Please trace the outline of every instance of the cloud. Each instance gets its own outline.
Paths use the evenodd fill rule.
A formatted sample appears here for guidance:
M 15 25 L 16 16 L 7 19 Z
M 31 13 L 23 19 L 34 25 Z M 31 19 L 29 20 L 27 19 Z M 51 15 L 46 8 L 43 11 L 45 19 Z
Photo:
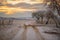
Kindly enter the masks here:
M 4 4 L 0 3 L 0 6 L 4 6 Z
M 43 3 L 39 3 L 33 4 L 31 6 L 31 4 L 23 2 L 21 2 L 14 5 L 12 4 L 5 4 L 5 6 L 12 7 L 18 7 L 26 9 L 39 9 L 47 7 L 45 6 L 47 5 Z M 4 5 L 0 3 L 1 7 L 2 6 Z
M 6 4 L 6 6 L 10 7 L 14 7 L 14 5 L 10 4 Z
M 26 3 L 19 3 L 14 6 L 19 7 L 29 9 L 39 9 L 44 8 L 45 5 L 46 7 L 46 4 L 41 3 L 33 4 L 33 5 Z
M 27 8 L 28 8 L 32 5 L 27 3 L 22 2 L 22 3 L 15 4 L 16 7 Z
M 2 17 L 15 17 L 18 18 L 19 17 L 20 18 L 20 17 L 28 17 L 29 16 L 30 18 L 31 14 L 30 13 L 32 13 L 31 11 L 26 11 L 25 9 L 31 10 L 31 9 L 36 9 L 38 11 L 38 10 L 43 10 L 47 8 L 47 5 L 42 3 L 33 4 L 32 6 L 31 4 L 25 3 L 23 1 L 22 3 L 18 3 L 18 4 L 12 5 L 12 4 L 7 4 L 5 6 L 8 6 L 8 7 L 15 7 L 18 8 L 19 10 L 18 12 L 15 13 L 10 15 L 8 15 L 4 13 L 0 13 L 1 15 L 0 16 L 2 16 Z M 25 12 L 20 12 L 20 10 L 24 11 L 25 10 Z M 4 5 L 0 3 L 1 6 L 4 6 Z M 19 6 L 21 9 L 19 9 Z M 16 11 L 16 9 L 14 9 Z M 21 10 L 24 9 L 24 10 Z M 12 11 L 12 10 L 11 11 Z M 30 16 L 29 15 L 30 15 Z

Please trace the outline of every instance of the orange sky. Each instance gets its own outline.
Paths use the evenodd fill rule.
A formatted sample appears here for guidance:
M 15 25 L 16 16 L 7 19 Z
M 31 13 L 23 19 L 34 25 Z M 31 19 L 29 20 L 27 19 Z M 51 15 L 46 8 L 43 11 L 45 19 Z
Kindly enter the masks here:
M 31 4 L 42 3 L 43 3 L 44 0 L 17 0 L 13 1 L 11 0 L 7 0 L 8 3 L 12 4 L 16 4 L 22 2 L 28 3 Z
M 6 14 L 14 14 L 14 12 L 19 12 L 30 11 L 34 11 L 36 9 L 25 9 L 18 7 L 20 8 L 9 7 L 5 6 L 1 6 L 3 7 L 0 7 L 0 12 L 6 12 Z M 12 11 L 13 11 L 13 12 L 12 13 Z
M 1 6 L 3 7 L 0 7 L 0 12 L 6 12 L 6 14 L 13 14 L 15 12 L 19 12 L 18 11 L 20 12 L 29 11 L 34 11 L 36 9 L 25 9 L 18 7 L 20 8 L 9 7 L 5 6 Z M 23 2 L 30 4 L 42 3 L 43 3 L 43 0 L 33 0 L 35 1 L 31 0 L 19 0 L 13 1 L 9 0 L 11 1 L 7 0 L 7 3 L 12 4 L 14 5 L 18 3 Z M 4 1 L 4 3 L 5 3 L 5 2 Z M 13 11 L 13 12 L 12 12 L 12 11 Z

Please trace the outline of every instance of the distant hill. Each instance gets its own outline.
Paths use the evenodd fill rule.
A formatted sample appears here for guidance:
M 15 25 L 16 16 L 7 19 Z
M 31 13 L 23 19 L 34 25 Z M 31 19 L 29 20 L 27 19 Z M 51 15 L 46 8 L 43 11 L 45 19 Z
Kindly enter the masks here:
M 5 19 L 9 20 L 7 19 L 18 20 L 29 20 L 34 18 L 28 17 L 29 18 L 24 17 L 20 18 L 8 17 L 10 18 L 4 17 L 0 17 L 0 21 L 2 19 L 3 20 L 7 20 Z

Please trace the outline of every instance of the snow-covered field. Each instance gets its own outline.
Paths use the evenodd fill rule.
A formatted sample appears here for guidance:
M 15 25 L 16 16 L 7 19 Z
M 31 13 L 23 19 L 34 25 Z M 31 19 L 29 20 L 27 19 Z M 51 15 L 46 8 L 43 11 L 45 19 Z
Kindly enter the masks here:
M 54 26 L 56 25 L 49 24 L 51 25 L 42 26 L 44 25 L 40 26 L 32 27 L 30 26 L 29 28 L 29 26 L 26 28 L 25 29 L 23 25 L 26 24 L 35 24 L 35 21 L 33 20 L 30 21 L 26 20 L 14 20 L 13 25 L 10 25 L 0 26 L 0 40 L 60 40 L 60 35 L 56 34 L 52 34 L 44 33 L 45 31 L 52 30 L 53 32 L 53 29 L 58 29 Z

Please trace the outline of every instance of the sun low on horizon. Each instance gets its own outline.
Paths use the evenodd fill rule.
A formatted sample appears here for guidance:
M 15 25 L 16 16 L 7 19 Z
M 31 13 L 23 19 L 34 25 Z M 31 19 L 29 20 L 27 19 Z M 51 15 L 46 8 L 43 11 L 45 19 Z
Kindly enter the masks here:
M 2 7 L 0 7 L 0 12 L 7 12 L 5 14 L 9 14 L 10 15 L 10 14 L 14 14 L 14 12 L 25 12 L 25 11 L 34 11 L 35 9 L 24 9 L 24 8 L 20 8 L 20 7 L 18 8 L 18 7 L 9 7 L 9 6 L 2 6 Z M 26 3 L 31 5 L 33 5 L 38 3 L 43 3 L 44 0 L 3 0 L 3 2 L 2 2 L 3 4 L 12 4 L 13 5 L 24 2 L 23 3 Z M 14 11 L 12 12 L 12 11 Z M 1 0 L 0 0 L 1 1 Z

